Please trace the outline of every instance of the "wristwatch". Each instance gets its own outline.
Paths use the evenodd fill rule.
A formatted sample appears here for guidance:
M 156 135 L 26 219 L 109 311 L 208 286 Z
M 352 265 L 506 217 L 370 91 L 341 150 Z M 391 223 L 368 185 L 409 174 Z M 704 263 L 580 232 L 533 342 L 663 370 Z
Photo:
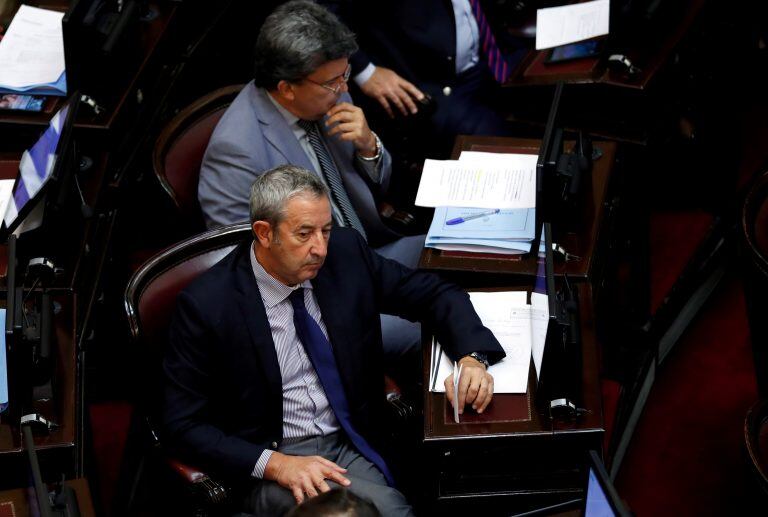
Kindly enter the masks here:
M 358 153 L 358 157 L 362 160 L 367 161 L 374 161 L 378 160 L 381 156 L 382 152 L 382 144 L 380 139 L 375 132 L 371 131 L 375 139 L 375 155 L 371 157 L 365 157 Z
M 482 352 L 473 352 L 464 356 L 465 357 L 471 357 L 481 363 L 485 366 L 486 370 L 489 368 L 490 364 L 488 359 L 487 354 L 486 354 Z

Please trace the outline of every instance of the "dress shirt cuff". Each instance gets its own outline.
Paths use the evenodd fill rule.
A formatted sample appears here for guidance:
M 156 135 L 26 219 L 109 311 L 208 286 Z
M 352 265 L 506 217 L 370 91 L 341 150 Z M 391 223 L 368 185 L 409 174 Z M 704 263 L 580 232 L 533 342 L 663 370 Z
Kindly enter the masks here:
M 354 76 L 353 80 L 360 87 L 368 81 L 375 71 L 377 67 L 373 63 L 369 63 L 361 72 Z
M 252 474 L 252 478 L 263 479 L 266 466 L 271 456 L 274 451 L 270 449 L 265 449 L 254 467 Z
M 375 184 L 379 184 L 381 179 L 381 172 L 383 161 L 383 149 L 377 160 L 364 160 L 355 152 L 356 161 L 362 169 Z

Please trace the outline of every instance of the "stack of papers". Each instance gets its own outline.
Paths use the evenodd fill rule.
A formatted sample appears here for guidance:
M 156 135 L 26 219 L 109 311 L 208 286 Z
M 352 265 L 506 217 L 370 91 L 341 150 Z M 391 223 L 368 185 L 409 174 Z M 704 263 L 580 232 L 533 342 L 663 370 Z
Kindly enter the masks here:
M 531 293 L 531 305 L 526 302 L 527 294 L 524 290 L 509 292 L 469 292 L 471 301 L 483 324 L 491 330 L 502 346 L 507 355 L 502 361 L 490 366 L 488 371 L 494 378 L 494 393 L 525 393 L 527 389 L 530 362 L 532 357 L 538 377 L 542 360 L 549 316 L 547 295 L 539 293 Z M 434 340 L 432 346 L 430 377 L 430 390 L 434 392 L 445 392 L 444 382 L 454 371 L 454 364 L 443 351 L 441 345 Z
M 505 254 L 515 254 L 528 253 L 534 236 L 535 216 L 535 209 L 502 210 L 490 211 L 483 209 L 469 208 L 437 207 L 424 246 L 449 251 L 483 252 Z
M 427 234 L 425 246 L 450 251 L 468 251 L 510 254 L 528 253 L 535 232 L 536 155 L 471 152 L 463 152 L 457 161 L 426 161 L 416 201 L 416 205 L 436 207 L 432 223 Z
M 63 13 L 21 5 L 0 44 L 0 93 L 19 93 L 45 95 L 66 95 L 66 85 L 64 51 L 62 24 Z

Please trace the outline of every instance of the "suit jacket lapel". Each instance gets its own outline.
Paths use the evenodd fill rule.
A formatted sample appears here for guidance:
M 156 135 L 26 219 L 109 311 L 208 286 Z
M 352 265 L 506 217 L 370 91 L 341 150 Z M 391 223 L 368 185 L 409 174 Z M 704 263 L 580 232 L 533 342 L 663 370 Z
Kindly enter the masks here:
M 254 101 L 254 108 L 258 119 L 261 125 L 262 134 L 276 152 L 283 156 L 285 163 L 297 165 L 313 171 L 314 167 L 286 121 L 268 97 L 268 93 L 262 88 L 255 88 Z
M 267 316 L 250 262 L 250 245 L 245 245 L 235 264 L 236 289 L 235 302 L 242 313 L 245 322 L 255 351 L 264 367 L 263 373 L 270 389 L 274 396 L 282 397 L 282 380 L 274 344 Z

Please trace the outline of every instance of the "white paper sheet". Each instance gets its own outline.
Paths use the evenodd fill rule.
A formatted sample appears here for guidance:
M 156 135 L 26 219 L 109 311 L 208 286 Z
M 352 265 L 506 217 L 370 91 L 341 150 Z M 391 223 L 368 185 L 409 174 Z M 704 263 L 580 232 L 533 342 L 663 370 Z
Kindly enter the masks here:
M 458 424 L 460 422 L 459 407 L 457 403 L 458 401 L 458 391 L 463 365 L 454 365 L 453 374 L 454 375 L 453 380 L 454 380 L 453 387 L 453 398 L 454 402 L 453 407 L 454 418 L 454 422 Z
M 14 179 L 8 179 L 4 180 L 0 180 L 0 218 L 4 218 L 5 213 L 6 211 L 13 192 L 13 188 L 15 181 Z
M 490 329 L 499 341 L 507 355 L 502 361 L 490 366 L 489 371 L 494 378 L 494 393 L 525 393 L 527 389 L 528 376 L 531 354 L 531 338 L 532 334 L 530 306 L 526 302 L 527 293 L 523 291 L 510 291 L 508 292 L 469 292 L 470 298 L 484 325 Z M 454 365 L 446 354 L 437 349 L 437 354 L 440 358 L 431 380 L 432 391 L 445 392 L 444 380 L 453 372 Z
M 6 88 L 23 88 L 34 85 L 44 85 L 54 83 L 60 78 L 65 69 L 63 38 L 61 21 L 65 13 L 21 5 L 10 25 L 6 34 L 0 43 L 0 85 Z
M 547 295 L 541 293 L 533 292 L 531 295 L 531 311 L 532 333 L 532 354 L 535 368 L 538 380 L 540 374 L 540 370 L 546 341 L 546 337 L 549 317 L 549 308 Z
M 446 206 L 502 209 L 511 208 L 534 208 L 536 195 L 535 171 L 537 158 L 535 155 L 505 155 L 509 158 L 504 164 L 467 162 L 455 160 L 426 160 L 424 166 L 415 204 L 429 207 Z
M 594 0 L 592 1 L 542 9 L 537 10 L 536 35 L 536 49 L 540 50 L 576 42 L 608 34 L 609 28 L 610 5 L 608 0 Z
M 517 167 L 521 160 L 525 167 L 530 165 L 531 156 L 533 158 L 533 166 L 536 166 L 537 155 L 518 153 L 501 153 L 472 151 L 461 151 L 458 161 L 468 165 L 470 163 L 484 166 L 489 165 L 503 165 L 512 164 Z

